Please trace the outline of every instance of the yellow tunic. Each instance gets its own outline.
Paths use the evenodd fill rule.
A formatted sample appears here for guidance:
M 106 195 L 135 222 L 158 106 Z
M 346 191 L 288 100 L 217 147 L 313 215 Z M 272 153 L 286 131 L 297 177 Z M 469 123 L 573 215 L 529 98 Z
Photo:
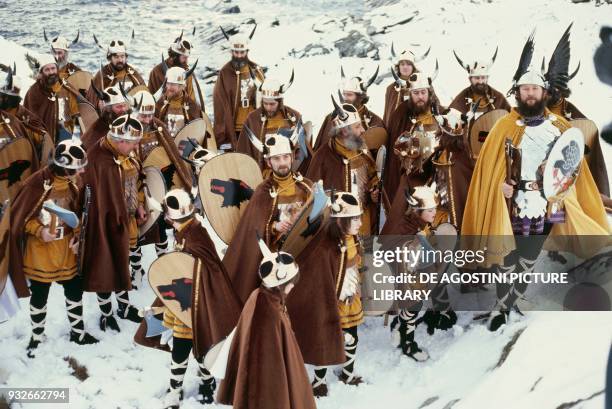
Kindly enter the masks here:
M 177 338 L 188 339 L 193 339 L 193 334 L 192 329 L 185 324 L 178 318 L 166 307 L 163 314 L 163 326 L 173 330 L 173 337 Z M 190 219 L 180 225 L 177 229 L 177 231 L 180 231 L 186 227 L 194 219 Z
M 358 196 L 363 210 L 362 219 L 362 225 L 359 231 L 360 236 L 370 236 L 371 221 L 370 209 L 367 204 L 370 203 L 370 191 L 376 188 L 378 184 L 378 179 L 375 168 L 371 160 L 367 157 L 367 153 L 362 151 L 354 151 L 350 150 L 344 146 L 336 138 L 335 147 L 337 152 L 349 161 L 351 171 L 351 175 L 344 175 L 349 177 L 347 186 L 347 190 Z
M 48 242 L 44 242 L 41 237 L 43 226 L 39 218 L 40 213 L 35 215 L 25 224 L 26 242 L 23 264 L 23 270 L 26 276 L 30 279 L 46 283 L 71 279 L 76 275 L 77 269 L 76 256 L 69 246 L 70 241 L 78 232 L 73 230 L 58 219 L 57 226 L 64 229 L 64 238 Z M 71 183 L 67 178 L 55 176 L 52 182 L 52 188 L 46 198 L 54 201 L 57 205 L 73 211 L 77 209 L 77 200 L 76 187 L 72 188 L 68 185 Z
M 138 227 L 135 215 L 137 209 L 140 205 L 144 205 L 144 193 L 142 189 L 142 183 L 139 177 L 140 167 L 133 152 L 128 156 L 122 155 L 116 148 L 111 139 L 107 138 L 106 140 L 111 149 L 114 154 L 120 168 L 120 172 L 123 183 L 123 190 L 126 201 L 127 211 L 129 219 L 128 225 L 129 237 L 129 244 L 131 248 L 136 246 L 138 238 Z
M 236 105 L 237 107 L 235 121 L 235 130 L 237 134 L 241 131 L 244 123 L 249 114 L 257 108 L 249 104 L 248 106 L 244 107 L 242 103 L 243 99 L 247 100 L 254 86 L 248 87 L 248 83 L 251 79 L 248 65 L 245 65 L 240 69 L 240 73 L 236 96 Z
M 360 325 L 364 322 L 364 317 L 361 300 L 360 293 L 359 292 L 353 296 L 350 304 L 346 304 L 345 302 L 339 301 L 338 306 L 341 325 L 343 329 L 350 328 Z M 346 247 L 346 251 L 342 257 L 345 257 L 344 266 L 345 271 L 349 269 L 358 269 L 361 262 L 361 258 L 358 251 L 359 244 L 356 242 L 355 237 L 351 235 L 346 235 L 344 245 Z
M 291 173 L 283 178 L 273 175 L 277 195 L 275 203 L 278 217 L 271 220 L 269 226 L 269 230 L 272 234 L 270 246 L 273 251 L 277 251 L 277 242 L 284 235 L 272 228 L 275 222 L 290 221 L 295 222 L 307 199 L 307 193 L 297 188 L 295 177 Z

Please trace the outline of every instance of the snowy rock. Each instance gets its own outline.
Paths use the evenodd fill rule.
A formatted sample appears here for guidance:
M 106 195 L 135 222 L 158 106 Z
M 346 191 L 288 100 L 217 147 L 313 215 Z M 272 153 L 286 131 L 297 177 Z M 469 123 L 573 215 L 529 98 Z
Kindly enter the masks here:
M 329 54 L 332 50 L 320 44 L 308 44 L 304 49 L 298 50 L 293 49 L 290 51 L 290 55 L 296 58 L 301 58 L 313 56 L 318 55 L 324 55 Z
M 368 57 L 376 60 L 379 59 L 378 48 L 376 44 L 361 33 L 356 30 L 351 30 L 347 36 L 336 41 L 335 41 L 334 45 L 338 50 L 341 57 Z
M 239 6 L 233 6 L 223 11 L 224 14 L 237 14 L 241 12 Z

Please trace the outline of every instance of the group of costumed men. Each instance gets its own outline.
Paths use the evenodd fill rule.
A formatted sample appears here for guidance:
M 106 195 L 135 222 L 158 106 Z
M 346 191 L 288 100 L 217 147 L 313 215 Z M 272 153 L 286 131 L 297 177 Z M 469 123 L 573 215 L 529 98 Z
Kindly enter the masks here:
M 285 84 L 265 76 L 263 68 L 249 59 L 249 35 L 224 33 L 232 59 L 219 70 L 213 94 L 214 126 L 205 125 L 200 140 L 176 138 L 183 129 L 198 120 L 210 124 L 195 71 L 197 63 L 189 64 L 192 45 L 181 32 L 149 75 L 148 84 L 128 60 L 127 42 L 113 39 L 104 50 L 108 61 L 82 88 L 73 78 L 84 71 L 69 61 L 71 42 L 60 36 L 49 41 L 54 54 L 31 60 L 38 76 L 23 98 L 15 66 L 1 65 L 6 75 L 0 91 L 0 160 L 9 167 L 0 170 L 2 209 L 2 254 L 8 277 L 0 277 L 0 307 L 10 305 L 10 293 L 30 298 L 31 337 L 25 351 L 33 359 L 44 339 L 49 289 L 54 282 L 63 286 L 70 329 L 70 341 L 82 345 L 99 342 L 84 328 L 82 292 L 96 292 L 101 313 L 98 324 L 102 331 L 122 331 L 117 319 L 137 322 L 136 343 L 171 352 L 169 388 L 164 398 L 164 408 L 178 408 L 183 398 L 183 382 L 191 352 L 197 362 L 200 382 L 196 399 L 206 405 L 215 401 L 239 408 L 315 408 L 315 397 L 327 396 L 327 368 L 340 365 L 339 380 L 355 386 L 364 381 L 354 370 L 360 326 L 365 320 L 361 296 L 364 240 L 375 234 L 429 237 L 442 223 L 450 223 L 463 234 L 481 237 L 545 235 L 609 235 L 605 207 L 610 205 L 607 174 L 597 136 L 589 141 L 574 185 L 557 201 L 544 198 L 537 174 L 551 144 L 584 115 L 569 100 L 569 34 L 568 27 L 549 63 L 548 70 L 533 68 L 534 39 L 532 35 L 524 46 L 510 93 L 518 105 L 512 108 L 504 96 L 489 84 L 489 70 L 497 58 L 465 64 L 455 52 L 456 61 L 468 72 L 469 85 L 445 108 L 434 91 L 434 78 L 417 67 L 426 56 L 392 49 L 394 81 L 387 87 L 383 118 L 368 109 L 368 89 L 376 80 L 378 69 L 370 79 L 343 76 L 337 97 L 332 91 L 332 112 L 325 117 L 313 144 L 299 111 L 286 105 L 283 99 L 295 76 Z M 237 152 L 260 168 L 263 180 L 256 186 L 231 185 L 248 192 L 227 248 L 221 259 L 200 213 L 205 193 L 194 183 L 209 161 Z M 169 250 L 168 229 L 173 230 L 174 250 L 190 256 L 193 276 L 171 294 L 186 297 L 190 314 L 181 315 L 158 297 L 151 306 L 140 310 L 130 303 L 129 292 L 143 286 L 142 245 L 154 244 L 160 261 Z M 446 287 L 434 288 L 431 307 L 419 318 L 423 303 L 392 311 L 395 345 L 407 356 L 422 362 L 429 356 L 415 341 L 416 324 L 425 321 L 429 333 L 450 328 L 457 322 Z M 321 184 L 326 193 L 326 217 L 306 246 L 294 254 L 284 251 L 285 242 Z M 528 254 L 504 249 L 490 253 L 478 268 L 531 273 L 541 248 L 532 248 Z M 492 332 L 504 324 L 526 289 L 524 284 L 497 285 L 497 302 L 486 319 Z M 467 137 L 477 119 L 494 111 L 498 113 L 477 153 Z M 153 198 L 144 173 L 148 162 L 156 163 L 167 190 L 161 198 Z M 164 332 L 149 337 L 151 317 L 163 321 Z M 221 362 L 223 368 L 218 389 L 211 367 Z M 517 160 L 507 169 L 508 137 Z M 310 380 L 304 364 L 314 365 L 314 379 Z M 222 350 L 209 366 L 207 355 Z M 118 307 L 113 312 L 113 293 Z

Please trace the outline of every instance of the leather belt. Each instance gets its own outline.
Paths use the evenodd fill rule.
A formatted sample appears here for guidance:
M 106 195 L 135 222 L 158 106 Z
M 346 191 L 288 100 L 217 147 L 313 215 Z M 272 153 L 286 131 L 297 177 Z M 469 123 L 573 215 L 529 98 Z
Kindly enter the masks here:
M 539 181 L 521 180 L 518 185 L 517 189 L 519 190 L 530 191 L 539 191 L 543 189 L 538 182 Z

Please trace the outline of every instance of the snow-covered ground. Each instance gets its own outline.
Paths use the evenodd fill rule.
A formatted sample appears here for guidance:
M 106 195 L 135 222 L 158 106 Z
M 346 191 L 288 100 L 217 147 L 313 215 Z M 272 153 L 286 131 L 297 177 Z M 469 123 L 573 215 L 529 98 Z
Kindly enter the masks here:
M 90 37 L 93 31 L 103 42 L 136 28 L 137 38 L 130 52 L 130 62 L 147 74 L 179 30 L 197 25 L 195 58 L 200 58 L 200 77 L 211 73 L 204 67 L 219 68 L 227 59 L 227 51 L 210 39 L 219 36 L 218 25 L 228 27 L 242 23 L 242 30 L 250 30 L 249 17 L 259 23 L 252 45 L 251 57 L 270 69 L 268 74 L 286 82 L 293 67 L 297 77 L 285 100 L 300 112 L 317 127 L 330 109 L 329 94 L 334 93 L 340 79 L 340 62 L 348 74 L 371 75 L 378 64 L 385 79 L 370 88 L 370 109 L 382 114 L 385 86 L 389 83 L 390 47 L 392 40 L 397 48 L 412 47 L 419 53 L 432 46 L 431 55 L 420 68 L 431 71 L 436 57 L 440 63 L 440 73 L 434 84 L 444 105 L 467 84 L 467 76 L 453 58 L 452 48 L 466 61 L 491 58 L 496 45 L 500 47 L 498 59 L 491 72 L 490 83 L 504 93 L 509 87 L 521 49 L 531 30 L 536 27 L 536 64 L 545 55 L 548 59 L 557 41 L 572 20 L 572 68 L 581 60 L 582 69 L 572 84 L 572 101 L 601 127 L 610 121 L 612 88 L 597 81 L 592 61 L 600 26 L 610 22 L 612 7 L 558 0 L 543 1 L 523 0 L 462 1 L 458 0 L 340 2 L 311 1 L 306 3 L 295 0 L 215 2 L 109 1 L 90 3 L 77 0 L 41 3 L 29 0 L 2 5 L 3 25 L 0 29 L 0 63 L 16 62 L 22 82 L 29 82 L 24 54 L 47 51 L 42 35 L 43 25 L 51 34 L 60 30 L 71 39 L 80 26 L 82 43 L 73 51 L 73 61 L 93 71 L 102 56 Z M 428 336 L 421 327 L 416 333 L 419 341 L 433 357 L 422 365 L 401 356 L 390 344 L 388 327 L 383 327 L 382 318 L 369 318 L 361 329 L 356 368 L 368 383 L 357 388 L 341 384 L 329 373 L 330 396 L 317 401 L 318 408 L 380 408 L 396 404 L 404 408 L 557 408 L 577 400 L 575 408 L 602 408 L 606 359 L 612 338 L 612 313 L 531 312 L 494 335 L 471 321 L 472 313 L 460 314 L 460 325 L 448 332 Z M 51 290 L 46 330 L 48 341 L 41 345 L 36 360 L 26 359 L 25 350 L 30 334 L 27 300 L 22 300 L 22 311 L 10 321 L 0 325 L 0 387 L 71 387 L 69 408 L 159 408 L 168 383 L 170 356 L 165 353 L 133 345 L 132 338 L 137 325 L 121 321 L 121 334 L 105 334 L 97 329 L 99 312 L 94 294 L 84 295 L 85 325 L 102 342 L 82 348 L 68 342 L 68 326 L 61 289 L 56 286 Z M 335 44 L 353 31 L 363 35 L 365 57 L 340 57 Z M 202 407 L 193 400 L 197 387 L 193 361 L 186 377 L 186 408 Z M 71 357 L 87 368 L 88 378 L 81 382 L 73 374 L 64 357 Z M 136 306 L 147 306 L 154 295 L 147 287 L 130 296 Z M 212 107 L 212 77 L 205 87 L 209 111 Z M 154 260 L 153 248 L 145 248 L 145 268 Z M 240 14 L 223 14 L 223 10 L 238 4 Z M 606 144 L 603 154 L 609 158 L 612 151 Z M 413 16 L 409 23 L 391 26 Z M 23 408 L 47 407 L 30 404 Z M 301 58 L 306 48 L 312 50 Z

